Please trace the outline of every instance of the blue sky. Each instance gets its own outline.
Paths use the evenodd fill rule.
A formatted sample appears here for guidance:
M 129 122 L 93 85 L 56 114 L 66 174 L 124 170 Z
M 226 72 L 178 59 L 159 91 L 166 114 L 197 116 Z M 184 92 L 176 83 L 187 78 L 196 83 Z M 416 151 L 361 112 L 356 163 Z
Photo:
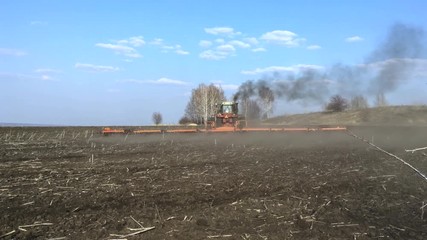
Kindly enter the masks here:
M 424 0 L 395 1 L 391 0 L 357 1 L 328 0 L 320 1 L 246 1 L 204 0 L 196 1 L 184 0 L 128 1 L 124 0 L 82 1 L 22 1 L 3 1 L 0 8 L 0 122 L 76 125 L 141 125 L 152 124 L 151 116 L 154 111 L 161 112 L 165 123 L 176 123 L 183 114 L 191 90 L 201 83 L 214 83 L 222 86 L 227 96 L 231 97 L 241 83 L 247 80 L 257 80 L 275 72 L 297 72 L 305 68 L 326 69 L 338 63 L 352 66 L 365 63 L 366 59 L 385 37 L 389 28 L 397 22 L 427 29 L 425 14 L 427 4 Z M 426 104 L 427 76 L 426 63 L 422 61 L 415 76 L 393 92 L 387 93 L 387 99 L 392 104 Z M 322 103 L 281 102 L 275 105 L 275 114 L 283 114 L 322 110 Z

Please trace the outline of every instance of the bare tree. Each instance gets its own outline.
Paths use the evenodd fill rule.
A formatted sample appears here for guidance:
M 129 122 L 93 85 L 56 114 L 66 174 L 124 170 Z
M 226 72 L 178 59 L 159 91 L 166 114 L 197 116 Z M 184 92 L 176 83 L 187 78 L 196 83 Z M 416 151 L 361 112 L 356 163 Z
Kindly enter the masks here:
M 209 87 L 203 84 L 204 85 L 199 86 L 199 94 L 198 96 L 199 102 L 198 106 L 201 117 L 202 116 L 205 127 L 207 127 L 207 123 L 209 115 L 209 108 L 210 110 L 209 101 Z
M 244 111 L 244 115 L 245 119 L 248 119 L 248 110 L 250 109 L 249 106 L 251 99 L 250 99 L 254 94 L 255 93 L 254 91 L 255 87 L 253 85 L 253 81 L 247 81 L 240 85 L 238 91 L 238 92 L 234 97 L 234 101 L 236 101 L 240 100 Z
M 243 109 L 247 114 L 246 120 L 259 120 L 261 116 L 261 109 L 257 101 L 249 99 L 246 103 L 246 107 Z
M 264 85 L 258 88 L 258 94 L 262 108 L 262 116 L 266 117 L 264 118 L 269 118 L 269 117 L 272 112 L 273 108 L 273 104 L 275 99 L 273 91 L 268 87 Z
M 183 116 L 179 121 L 179 125 L 180 124 L 184 125 L 182 124 L 188 124 L 193 122 L 192 119 L 191 119 L 188 117 L 187 116 Z
M 224 92 L 221 88 L 216 86 L 213 84 L 208 85 L 200 84 L 197 88 L 192 90 L 192 94 L 186 108 L 185 113 L 186 116 L 191 119 L 198 119 L 198 122 L 204 122 L 206 128 L 207 126 L 207 122 L 209 117 L 214 115 L 216 111 L 216 104 L 225 100 Z
M 380 92 L 376 95 L 375 104 L 378 108 L 379 107 L 387 106 L 388 104 L 385 97 L 384 92 Z
M 202 122 L 201 121 L 200 117 L 197 112 L 197 102 L 195 90 L 194 88 L 192 91 L 192 94 L 188 103 L 186 107 L 184 117 L 188 118 L 189 119 L 193 122 L 198 124 Z
M 359 95 L 352 97 L 350 104 L 350 108 L 353 109 L 357 110 L 358 109 L 364 109 L 369 108 L 369 106 L 367 100 L 364 96 L 360 95 Z
M 348 100 L 339 95 L 334 95 L 336 96 L 332 96 L 329 102 L 326 107 L 326 110 L 334 112 L 340 112 L 346 110 L 348 107 Z
M 159 125 L 162 121 L 162 117 L 161 113 L 158 112 L 154 112 L 152 116 L 152 119 L 155 124 L 155 125 Z

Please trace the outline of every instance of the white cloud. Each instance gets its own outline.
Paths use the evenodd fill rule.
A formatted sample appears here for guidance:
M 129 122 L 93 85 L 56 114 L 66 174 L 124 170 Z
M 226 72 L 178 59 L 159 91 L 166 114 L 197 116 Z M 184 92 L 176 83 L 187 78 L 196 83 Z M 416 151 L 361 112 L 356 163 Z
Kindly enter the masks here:
M 358 36 L 351 36 L 353 37 L 349 37 L 344 40 L 347 42 L 351 42 L 349 43 L 354 42 L 359 42 L 364 40 L 362 37 Z
M 39 73 L 61 73 L 61 71 L 59 70 L 47 68 L 41 68 L 34 70 L 34 72 Z
M 156 84 L 164 84 L 181 85 L 187 85 L 188 83 L 183 81 L 177 80 L 166 78 L 160 78 L 160 79 L 153 81 L 149 81 Z
M 242 48 L 249 48 L 250 46 L 250 44 L 237 40 L 232 40 L 234 41 L 229 41 L 228 44 L 230 44 L 230 45 Z
M 208 60 L 220 60 L 226 58 L 226 56 L 222 55 L 215 51 L 211 50 L 208 50 L 201 52 L 199 55 L 200 58 Z
M 183 50 L 181 45 L 178 44 L 174 45 L 167 45 L 164 40 L 160 38 L 157 38 L 150 42 L 151 46 L 152 45 L 158 46 L 161 50 L 161 52 L 166 53 L 173 52 L 179 55 L 189 55 L 190 53 L 190 52 Z
M 46 26 L 48 23 L 45 21 L 31 21 L 30 24 L 32 26 Z
M 150 83 L 151 84 L 171 85 L 188 85 L 188 82 L 187 82 L 163 77 L 156 80 L 144 80 L 130 79 L 122 80 L 121 82 L 133 83 L 144 84 Z
M 263 74 L 267 73 L 282 72 L 298 72 L 306 70 L 322 70 L 324 67 L 317 65 L 297 64 L 299 65 L 287 66 L 272 66 L 264 68 L 257 68 L 253 70 L 245 70 L 241 71 L 242 74 L 249 75 Z
M 163 53 L 175 52 L 176 54 L 181 55 L 186 55 L 190 54 L 190 52 L 183 50 L 181 45 L 178 44 L 174 46 L 170 45 L 160 45 L 160 49 L 161 48 Z
M 235 47 L 229 44 L 223 44 L 225 45 L 220 45 L 215 48 L 215 50 L 207 50 L 203 52 L 199 55 L 200 58 L 208 60 L 219 60 L 227 58 L 229 56 L 234 54 L 236 50 Z
M 61 73 L 61 71 L 59 70 L 47 68 L 40 68 L 33 71 L 36 73 L 42 74 L 40 78 L 44 81 L 56 81 L 55 79 L 51 74 L 55 75 L 56 74 Z
M 115 40 L 115 44 L 107 43 L 97 43 L 96 46 L 104 48 L 109 49 L 115 52 L 116 54 L 123 55 L 130 58 L 138 58 L 143 57 L 138 52 L 136 48 L 142 47 L 147 44 L 143 36 L 135 36 L 127 39 L 124 39 L 116 41 Z M 148 42 L 149 45 L 157 46 L 162 51 L 160 52 L 166 53 L 173 52 L 179 55 L 186 55 L 190 54 L 190 52 L 183 50 L 181 45 L 175 44 L 177 45 L 167 45 L 163 39 L 159 38 L 155 38 L 154 40 Z M 126 59 L 127 63 L 132 61 L 130 59 Z
M 129 44 L 130 44 L 135 47 L 139 47 L 144 45 L 145 43 L 145 42 L 142 36 L 135 36 L 137 37 L 133 37 L 129 38 Z
M 225 54 L 230 54 L 236 51 L 234 46 L 229 44 L 223 44 L 225 45 L 221 45 L 216 48 L 218 52 L 221 52 Z
M 249 38 L 245 38 L 242 40 L 252 45 L 256 45 L 260 42 L 254 37 L 247 37 Z
M 50 76 L 45 74 L 41 76 L 41 79 L 45 81 L 53 80 L 54 79 Z
M 162 48 L 161 49 L 165 51 L 165 52 L 169 52 L 167 51 L 171 50 L 175 49 L 175 47 L 170 45 L 164 45 L 160 47 Z
M 4 48 L 0 48 L 0 55 L 4 55 L 9 56 L 19 57 L 27 55 L 27 53 L 21 50 L 17 49 Z
M 76 63 L 75 66 L 75 68 L 84 70 L 94 72 L 112 72 L 121 70 L 117 67 L 107 66 L 88 64 L 80 63 Z
M 265 52 L 266 50 L 266 49 L 261 47 L 259 48 L 255 48 L 250 51 L 254 52 Z
M 230 37 L 241 34 L 240 32 L 235 32 L 233 28 L 229 27 L 215 27 L 211 28 L 206 28 L 204 29 L 206 33 L 214 35 L 224 35 Z
M 99 43 L 95 44 L 95 46 L 103 48 L 109 49 L 115 52 L 116 54 L 123 55 L 130 58 L 138 58 L 142 57 L 135 48 L 141 47 L 146 44 L 146 43 L 143 36 L 134 36 L 126 39 L 118 40 L 119 41 L 114 41 L 114 44 L 110 43 Z
M 185 51 L 181 49 L 178 49 L 174 52 L 180 55 L 186 55 L 191 54 L 187 51 Z
M 269 32 L 268 32 L 262 35 L 261 39 L 266 41 L 266 42 L 285 46 L 290 47 L 296 47 L 300 45 L 300 43 L 305 41 L 305 39 L 303 38 L 298 38 L 298 35 L 292 32 L 284 30 L 277 30 Z
M 414 74 L 416 73 L 419 74 L 423 72 L 425 73 L 427 70 L 427 59 L 413 58 L 391 58 L 393 59 L 389 59 L 382 61 L 375 62 L 367 64 L 361 64 L 357 65 L 357 66 L 374 70 L 380 70 L 389 65 L 393 65 L 397 64 L 399 65 L 403 65 L 407 64 L 413 66 L 414 68 L 412 69 Z
M 310 50 L 317 50 L 323 48 L 321 46 L 317 45 L 311 45 L 307 46 L 307 49 Z
M 140 47 L 144 45 L 146 43 L 143 37 L 144 36 L 136 36 L 134 37 L 130 37 L 130 38 L 117 41 L 118 44 L 125 45 L 130 45 L 134 47 Z
M 140 58 L 141 56 L 134 48 L 127 46 L 118 44 L 100 43 L 96 43 L 95 46 L 112 50 L 117 54 L 123 55 L 132 58 Z
M 258 39 L 254 37 L 243 37 L 237 38 L 238 34 L 239 35 L 243 33 L 236 31 L 230 27 L 216 27 L 214 28 L 205 28 L 205 32 L 219 37 L 215 39 L 209 40 L 202 40 L 199 42 L 199 46 L 210 49 L 205 50 L 199 54 L 199 58 L 210 60 L 219 60 L 224 59 L 230 56 L 234 56 L 238 49 L 247 49 L 256 52 L 261 51 L 265 51 L 265 49 L 257 46 L 259 43 Z M 234 39 L 228 39 L 232 37 Z M 256 49 L 250 49 L 254 47 Z
M 164 40 L 160 38 L 158 38 L 154 39 L 154 40 L 150 42 L 150 44 L 155 45 L 163 45 L 164 44 Z
M 134 53 L 128 53 L 124 55 L 131 58 L 140 58 L 143 56 L 136 52 Z
M 199 42 L 199 46 L 204 48 L 208 48 L 208 47 L 212 46 L 212 42 L 207 40 L 202 40 Z

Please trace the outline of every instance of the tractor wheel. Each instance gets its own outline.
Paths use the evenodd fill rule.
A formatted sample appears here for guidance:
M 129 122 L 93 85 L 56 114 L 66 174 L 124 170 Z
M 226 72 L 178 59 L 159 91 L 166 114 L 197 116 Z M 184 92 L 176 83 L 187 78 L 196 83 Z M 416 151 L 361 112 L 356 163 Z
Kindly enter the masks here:
M 216 118 L 215 124 L 216 126 L 216 128 L 221 127 L 223 125 L 222 118 Z

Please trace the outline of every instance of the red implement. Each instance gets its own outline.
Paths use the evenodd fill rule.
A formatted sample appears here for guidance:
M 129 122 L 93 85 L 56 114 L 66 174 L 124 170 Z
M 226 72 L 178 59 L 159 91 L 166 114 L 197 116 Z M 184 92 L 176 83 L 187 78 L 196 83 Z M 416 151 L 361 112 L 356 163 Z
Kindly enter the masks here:
M 234 127 L 226 126 L 222 127 L 207 129 L 198 129 L 194 128 L 190 129 L 143 129 L 133 130 L 117 129 L 105 128 L 101 131 L 104 135 L 115 134 L 126 134 L 130 133 L 137 134 L 145 134 L 168 133 L 218 133 L 241 132 L 302 132 L 325 131 L 345 131 L 348 129 L 345 127 L 304 127 L 272 128 L 242 128 L 242 129 Z

